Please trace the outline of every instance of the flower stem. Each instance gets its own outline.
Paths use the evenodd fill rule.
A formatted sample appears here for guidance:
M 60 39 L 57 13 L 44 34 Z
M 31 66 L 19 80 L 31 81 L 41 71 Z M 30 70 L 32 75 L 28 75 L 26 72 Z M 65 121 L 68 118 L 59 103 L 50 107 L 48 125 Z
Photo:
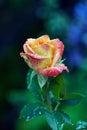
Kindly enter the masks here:
M 58 108 L 60 104 L 59 102 L 58 102 L 54 110 L 56 111 Z
M 47 102 L 49 107 L 50 112 L 52 112 L 51 99 L 50 101 L 49 92 L 49 86 L 47 84 L 46 89 Z

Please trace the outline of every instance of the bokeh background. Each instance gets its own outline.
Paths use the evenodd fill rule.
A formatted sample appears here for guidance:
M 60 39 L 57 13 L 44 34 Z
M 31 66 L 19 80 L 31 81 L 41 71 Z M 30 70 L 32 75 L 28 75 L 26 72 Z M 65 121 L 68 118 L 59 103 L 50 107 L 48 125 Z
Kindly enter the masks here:
M 0 130 L 42 130 L 46 129 L 47 130 L 51 130 L 43 117 L 39 117 L 29 122 L 26 122 L 23 120 L 18 119 L 20 110 L 23 106 L 29 100 L 30 96 L 26 90 L 26 75 L 28 71 L 28 67 L 20 57 L 19 54 L 23 49 L 22 48 L 23 43 L 25 42 L 27 38 L 36 38 L 44 34 L 50 35 L 51 39 L 60 38 L 64 42 L 65 48 L 63 58 L 66 58 L 65 64 L 67 65 L 70 71 L 70 74 L 63 73 L 65 81 L 67 88 L 67 92 L 78 92 L 84 94 L 85 96 L 84 100 L 78 105 L 73 107 L 69 107 L 65 110 L 70 116 L 74 124 L 73 126 L 66 125 L 65 130 L 75 130 L 76 122 L 80 120 L 87 121 L 87 0 L 0 0 Z

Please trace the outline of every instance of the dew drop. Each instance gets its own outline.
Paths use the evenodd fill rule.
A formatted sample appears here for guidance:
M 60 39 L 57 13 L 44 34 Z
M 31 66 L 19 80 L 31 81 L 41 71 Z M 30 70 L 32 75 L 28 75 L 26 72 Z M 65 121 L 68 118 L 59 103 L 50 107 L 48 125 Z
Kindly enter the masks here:
M 29 121 L 30 117 L 31 116 L 27 116 L 26 121 Z
M 41 112 L 39 110 L 39 115 L 41 115 Z
M 71 125 L 74 126 L 73 122 Z
M 37 116 L 36 115 L 36 113 L 33 113 L 33 117 Z
M 58 121 L 57 124 L 59 124 Z

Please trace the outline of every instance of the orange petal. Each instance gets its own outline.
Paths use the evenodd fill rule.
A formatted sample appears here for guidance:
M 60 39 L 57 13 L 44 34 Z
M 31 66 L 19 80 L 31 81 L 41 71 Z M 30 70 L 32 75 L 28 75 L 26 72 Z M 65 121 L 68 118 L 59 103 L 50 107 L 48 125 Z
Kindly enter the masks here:
M 38 71 L 41 75 L 46 76 L 56 76 L 62 73 L 63 70 L 67 70 L 65 71 L 69 72 L 68 68 L 63 64 L 59 64 L 59 65 L 55 67 L 51 67 L 44 69 L 39 69 Z
M 20 55 L 22 58 L 27 59 L 28 59 L 27 55 L 25 53 L 21 52 Z
M 20 55 L 21 57 L 29 59 L 30 58 L 38 60 L 45 59 L 46 59 L 46 57 L 38 56 L 40 55 L 29 54 L 21 52 Z
M 24 53 L 20 53 L 20 56 L 23 57 L 28 65 L 29 66 L 35 70 L 41 69 L 42 67 L 42 69 L 48 67 L 46 66 L 50 66 L 49 65 L 51 61 L 50 62 L 49 58 L 40 56 L 38 55 L 30 54 Z
M 52 65 L 53 67 L 61 58 L 64 50 L 64 46 L 62 42 L 62 41 L 59 40 L 59 39 L 50 40 L 52 41 L 52 45 L 53 43 L 55 47 L 55 52 Z
M 39 44 L 43 43 L 47 43 L 50 39 L 48 35 L 44 35 L 36 39 L 36 42 L 40 43 Z
M 27 44 L 25 43 L 23 46 L 25 54 L 26 53 L 33 53 L 34 55 L 34 52 L 31 47 Z
M 52 60 L 46 57 L 42 57 L 34 55 L 30 54 L 32 55 L 28 55 L 29 61 L 31 64 L 32 68 L 36 70 L 45 68 L 50 65 L 51 61 Z

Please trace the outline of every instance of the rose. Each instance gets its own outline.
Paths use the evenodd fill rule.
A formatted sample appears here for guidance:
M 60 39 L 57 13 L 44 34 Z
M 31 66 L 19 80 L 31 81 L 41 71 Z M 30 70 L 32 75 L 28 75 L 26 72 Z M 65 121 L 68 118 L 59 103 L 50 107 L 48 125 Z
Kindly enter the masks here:
M 25 43 L 23 46 L 24 52 L 26 53 L 21 52 L 20 55 L 20 56 L 24 58 L 25 62 L 29 65 L 28 66 L 36 71 L 40 74 L 44 76 L 56 76 L 60 74 L 64 70 L 66 70 L 68 73 L 69 71 L 68 69 L 64 64 L 60 63 L 64 49 L 64 45 L 63 44 L 59 39 L 55 39 L 51 40 L 50 39 L 48 35 L 44 35 L 36 39 L 29 38 Z

